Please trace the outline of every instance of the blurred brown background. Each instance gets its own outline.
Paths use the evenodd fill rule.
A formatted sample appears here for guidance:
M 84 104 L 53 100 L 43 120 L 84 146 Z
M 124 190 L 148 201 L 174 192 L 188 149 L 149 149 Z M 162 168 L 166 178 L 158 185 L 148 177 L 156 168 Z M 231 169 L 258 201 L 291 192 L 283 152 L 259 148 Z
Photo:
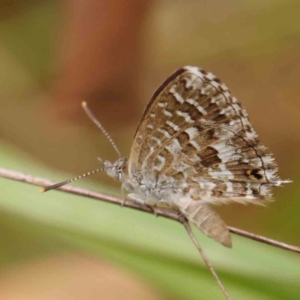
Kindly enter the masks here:
M 285 179 L 291 179 L 295 182 L 275 191 L 276 201 L 265 208 L 249 206 L 233 205 L 217 208 L 228 224 L 283 241 L 299 245 L 300 211 L 299 189 L 300 107 L 299 103 L 300 53 L 300 5 L 298 1 L 273 0 L 269 1 L 167 1 L 124 1 L 118 0 L 110 1 L 88 0 L 52 1 L 32 0 L 28 1 L 0 1 L 0 106 L 0 138 L 3 143 L 7 143 L 52 170 L 57 169 L 75 175 L 97 168 L 97 157 L 113 160 L 117 158 L 107 140 L 87 118 L 79 105 L 83 99 L 87 101 L 95 114 L 112 136 L 124 156 L 128 156 L 134 133 L 144 108 L 154 91 L 171 72 L 184 65 L 195 65 L 210 71 L 222 79 L 247 110 L 253 125 L 265 145 L 273 152 L 280 167 L 280 176 Z M 119 188 L 119 183 L 114 183 L 102 174 L 90 179 Z M 19 171 L 42 176 L 34 167 L 27 169 L 20 163 Z M 73 263 L 84 264 L 89 269 L 89 262 L 75 255 L 70 258 Z M 10 299 L 26 299 L 12 295 Z M 50 178 L 58 181 L 66 178 Z

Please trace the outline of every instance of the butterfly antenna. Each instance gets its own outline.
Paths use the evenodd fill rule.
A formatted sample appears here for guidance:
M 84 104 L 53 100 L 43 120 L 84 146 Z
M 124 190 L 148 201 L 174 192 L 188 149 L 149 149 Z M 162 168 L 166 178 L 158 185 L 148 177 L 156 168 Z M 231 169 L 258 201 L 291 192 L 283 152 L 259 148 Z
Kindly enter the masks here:
M 109 141 L 110 143 L 113 147 L 117 153 L 120 159 L 121 155 L 120 152 L 115 143 L 109 134 L 105 129 L 101 123 L 97 119 L 89 108 L 86 102 L 84 100 L 82 103 L 82 106 L 84 110 L 93 123 L 101 130 Z
M 103 171 L 103 168 L 99 168 L 99 169 L 94 170 L 83 174 L 74 178 L 58 183 L 45 187 L 44 187 L 39 191 L 42 193 L 43 193 L 50 190 L 56 189 L 63 186 L 80 179 L 97 173 Z

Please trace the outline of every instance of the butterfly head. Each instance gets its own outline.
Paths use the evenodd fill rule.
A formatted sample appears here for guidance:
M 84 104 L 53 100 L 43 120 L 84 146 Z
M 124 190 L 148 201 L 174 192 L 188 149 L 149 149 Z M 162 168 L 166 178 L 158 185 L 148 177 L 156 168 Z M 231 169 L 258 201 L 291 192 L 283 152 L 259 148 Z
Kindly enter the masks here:
M 127 158 L 122 158 L 122 157 L 113 163 L 109 161 L 103 161 L 103 166 L 104 170 L 107 174 L 109 176 L 119 181 L 124 181 L 127 171 Z

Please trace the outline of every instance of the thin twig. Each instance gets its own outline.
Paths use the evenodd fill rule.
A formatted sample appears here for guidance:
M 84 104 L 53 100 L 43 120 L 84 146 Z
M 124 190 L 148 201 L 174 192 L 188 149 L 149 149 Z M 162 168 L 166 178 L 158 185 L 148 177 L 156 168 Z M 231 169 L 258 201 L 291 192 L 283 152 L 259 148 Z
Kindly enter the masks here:
M 280 248 L 294 252 L 300 253 L 300 248 L 296 246 L 291 245 L 281 242 L 262 236 L 239 229 L 234 227 L 228 226 L 227 226 L 230 232 L 234 234 L 238 235 L 263 243 L 276 247 Z
M 123 199 L 110 195 L 76 187 L 72 186 L 64 186 L 58 189 L 64 192 L 87 197 L 96 200 L 108 202 L 114 204 L 122 205 L 124 201 Z M 257 241 L 276 247 L 294 252 L 300 253 L 300 248 L 265 237 L 248 232 L 243 230 L 228 226 L 229 232 Z M 44 187 L 55 183 L 47 179 L 40 178 L 14 171 L 0 168 L 0 177 L 22 182 L 28 183 L 34 185 Z M 180 222 L 181 222 L 180 217 L 177 212 L 169 209 L 155 207 L 155 213 L 160 216 Z M 126 207 L 149 213 L 153 214 L 153 210 L 146 206 L 133 201 L 126 200 L 124 204 Z
M 185 217 L 182 222 L 185 228 L 193 242 L 201 256 L 204 261 L 209 269 L 216 280 L 218 284 L 221 289 L 227 300 L 231 300 L 231 298 L 228 293 L 221 281 L 210 262 L 206 256 L 203 250 L 199 244 L 193 233 L 189 224 L 189 223 Z

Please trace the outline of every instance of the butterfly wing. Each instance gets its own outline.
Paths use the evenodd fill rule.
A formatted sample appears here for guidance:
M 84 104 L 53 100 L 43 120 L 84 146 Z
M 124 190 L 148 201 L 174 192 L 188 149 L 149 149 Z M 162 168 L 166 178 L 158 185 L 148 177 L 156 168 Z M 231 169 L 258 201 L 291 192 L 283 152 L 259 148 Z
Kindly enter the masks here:
M 283 182 L 277 177 L 277 166 L 272 156 L 258 140 L 257 135 L 249 121 L 246 112 L 224 84 L 212 74 L 198 68 L 187 66 L 176 71 L 164 82 L 154 94 L 145 111 L 135 135 L 128 164 L 129 177 L 150 186 L 158 186 L 165 191 L 166 197 L 180 198 L 179 207 L 190 220 L 201 227 L 196 213 L 192 213 L 190 208 L 195 201 L 201 201 L 201 204 L 224 203 L 232 201 L 237 202 L 262 204 L 271 198 L 270 187 L 279 185 Z
M 207 187 L 212 193 L 201 200 L 216 202 L 215 199 L 221 199 L 225 201 L 238 197 L 247 201 L 257 200 L 259 202 L 268 199 L 271 195 L 268 187 L 280 185 L 280 181 L 277 175 L 277 166 L 272 156 L 258 140 L 257 135 L 248 119 L 246 111 L 242 109 L 236 98 L 232 96 L 227 87 L 223 84 L 215 76 L 196 67 L 183 67 L 170 76 L 155 93 L 146 109 L 135 135 L 129 160 L 129 173 L 131 177 L 139 174 L 146 178 L 151 172 L 156 173 L 156 178 L 163 174 L 183 180 L 191 180 L 195 182 L 205 178 L 209 182 L 215 182 L 216 186 L 211 191 L 211 185 Z M 199 186 L 199 190 L 204 190 L 206 186 Z

